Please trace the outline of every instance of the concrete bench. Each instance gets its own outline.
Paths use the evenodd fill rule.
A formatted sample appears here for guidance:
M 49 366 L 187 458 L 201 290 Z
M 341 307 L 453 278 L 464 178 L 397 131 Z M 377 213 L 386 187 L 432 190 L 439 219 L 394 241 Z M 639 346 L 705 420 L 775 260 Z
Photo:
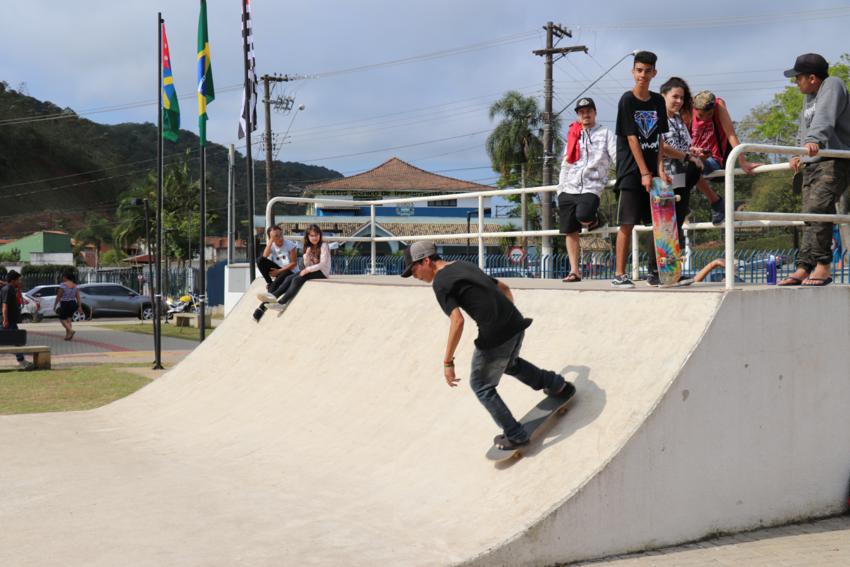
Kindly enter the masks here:
M 199 315 L 194 313 L 177 313 L 173 315 L 175 327 L 190 327 L 199 328 Z M 211 317 L 208 316 L 205 321 L 206 328 L 211 328 L 212 324 Z
M 0 354 L 15 354 L 19 353 L 24 354 L 33 354 L 33 362 L 36 369 L 51 369 L 51 354 L 50 347 L 46 346 L 2 346 L 0 349 Z

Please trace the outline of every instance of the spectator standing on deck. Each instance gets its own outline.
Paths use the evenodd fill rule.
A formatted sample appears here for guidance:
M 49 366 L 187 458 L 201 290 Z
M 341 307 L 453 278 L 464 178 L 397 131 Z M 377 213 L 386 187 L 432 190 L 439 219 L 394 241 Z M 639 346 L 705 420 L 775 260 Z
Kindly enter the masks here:
M 786 77 L 793 77 L 801 93 L 805 95 L 803 107 L 800 114 L 798 135 L 799 141 L 807 150 L 807 156 L 793 156 L 788 163 L 794 171 L 802 173 L 802 212 L 835 214 L 837 203 L 850 184 L 850 160 L 827 158 L 818 156 L 821 149 L 850 150 L 850 97 L 845 83 L 837 77 L 830 77 L 828 63 L 820 54 L 808 53 L 798 56 L 793 68 L 784 73 Z M 832 222 L 806 223 L 795 272 L 777 285 L 785 286 L 823 286 L 831 283 L 832 243 Z
M 680 249 L 685 250 L 685 239 L 682 227 L 690 211 L 690 202 L 691 190 L 700 177 L 703 165 L 701 160 L 691 153 L 691 139 L 689 130 L 681 115 L 691 113 L 691 94 L 687 83 L 679 77 L 672 77 L 661 86 L 660 91 L 665 100 L 669 129 L 664 135 L 664 170 L 671 180 L 674 193 L 681 198 L 675 204 Z
M 617 178 L 615 189 L 619 194 L 618 211 L 619 228 L 616 239 L 616 257 L 615 276 L 611 283 L 614 288 L 633 288 L 634 284 L 625 271 L 630 250 L 633 227 L 639 223 L 648 225 L 652 223 L 649 193 L 654 177 L 659 176 L 666 182 L 671 182 L 663 169 L 662 163 L 664 143 L 662 135 L 669 130 L 665 101 L 661 95 L 650 91 L 650 83 L 657 73 L 656 67 L 657 57 L 653 52 L 639 51 L 634 56 L 632 75 L 635 82 L 633 89 L 624 93 L 619 102 L 616 128 L 617 140 Z M 653 246 L 650 251 L 648 283 L 657 285 L 658 277 Z
M 596 122 L 597 113 L 594 101 L 586 96 L 577 101 L 575 109 L 578 120 L 569 126 L 565 152 L 561 166 L 557 197 L 559 216 L 560 232 L 565 235 L 567 252 L 569 256 L 570 272 L 562 281 L 567 283 L 581 281 L 581 256 L 580 231 L 582 226 L 592 230 L 602 224 L 599 211 L 601 195 L 607 183 L 609 168 L 616 160 L 616 135 Z

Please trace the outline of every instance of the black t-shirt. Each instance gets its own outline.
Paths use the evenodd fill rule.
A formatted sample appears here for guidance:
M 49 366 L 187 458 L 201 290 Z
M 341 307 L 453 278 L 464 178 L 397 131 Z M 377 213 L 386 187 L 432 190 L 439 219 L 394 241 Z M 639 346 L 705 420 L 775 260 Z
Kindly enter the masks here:
M 17 288 L 11 284 L 7 284 L 0 289 L 0 305 L 7 305 L 7 315 L 9 323 L 13 325 L 19 321 L 20 315 L 20 308 L 18 303 Z
M 664 98 L 659 93 L 651 92 L 649 100 L 643 101 L 637 98 L 632 91 L 627 91 L 619 100 L 616 130 L 617 138 L 617 189 L 626 190 L 642 188 L 640 171 L 629 146 L 627 135 L 637 136 L 646 164 L 653 176 L 658 176 L 658 155 L 661 135 L 669 130 Z
M 497 287 L 497 280 L 487 275 L 472 263 L 457 260 L 438 271 L 432 283 L 433 290 L 440 305 L 446 315 L 450 315 L 453 310 L 458 307 L 465 311 L 477 324 L 479 333 L 474 343 L 478 348 L 487 349 L 498 346 L 531 325 L 532 319 L 525 319 L 514 305 Z

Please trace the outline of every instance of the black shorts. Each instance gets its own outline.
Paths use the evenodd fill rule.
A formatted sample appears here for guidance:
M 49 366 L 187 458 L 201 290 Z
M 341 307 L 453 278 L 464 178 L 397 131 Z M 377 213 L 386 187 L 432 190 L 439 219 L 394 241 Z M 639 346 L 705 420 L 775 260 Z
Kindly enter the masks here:
M 58 316 L 60 320 L 64 320 L 71 319 L 78 308 L 77 300 L 72 300 L 68 301 L 61 301 L 59 307 L 57 311 Z
M 559 218 L 559 232 L 562 234 L 567 234 L 579 232 L 582 227 L 582 222 L 587 223 L 591 223 L 595 220 L 599 206 L 600 200 L 598 196 L 592 193 L 573 194 L 569 193 L 562 193 L 558 196 Z
M 618 213 L 617 224 L 636 225 L 640 224 L 647 225 L 651 225 L 652 221 L 649 194 L 643 187 L 635 188 L 621 189 L 618 204 Z

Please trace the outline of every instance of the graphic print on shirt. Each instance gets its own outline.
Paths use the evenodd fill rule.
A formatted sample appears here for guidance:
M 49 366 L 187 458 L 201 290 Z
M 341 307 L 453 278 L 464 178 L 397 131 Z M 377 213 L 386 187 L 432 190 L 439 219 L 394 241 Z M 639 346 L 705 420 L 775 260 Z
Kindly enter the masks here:
M 658 123 L 658 115 L 656 110 L 636 110 L 634 113 L 635 122 L 643 138 L 648 139 L 652 134 Z

